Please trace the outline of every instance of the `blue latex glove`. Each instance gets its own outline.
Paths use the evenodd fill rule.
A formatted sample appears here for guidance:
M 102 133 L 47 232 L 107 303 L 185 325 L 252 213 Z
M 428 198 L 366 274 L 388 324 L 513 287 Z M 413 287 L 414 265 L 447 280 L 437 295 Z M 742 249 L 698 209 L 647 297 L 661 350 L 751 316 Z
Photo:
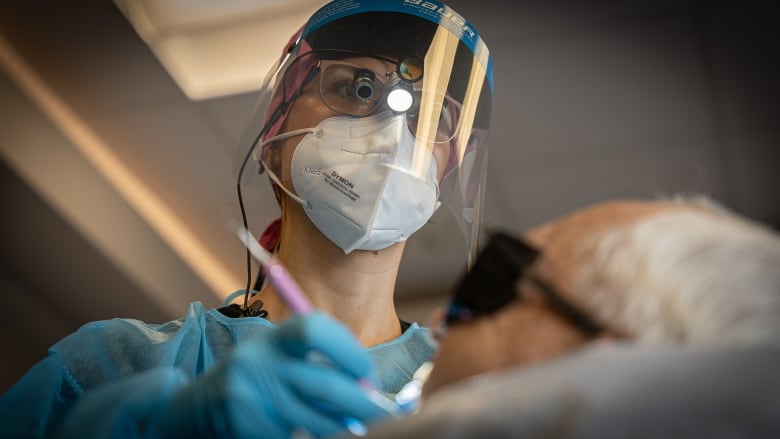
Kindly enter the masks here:
M 45 436 L 60 439 L 107 438 L 117 439 L 122 438 L 126 439 L 143 437 L 144 431 L 150 431 L 147 427 L 148 421 L 165 409 L 168 403 L 187 383 L 187 377 L 179 370 L 168 367 L 161 367 L 136 374 L 125 379 L 111 383 L 85 393 L 57 429 L 55 434 Z
M 322 436 L 344 431 L 346 419 L 356 420 L 366 424 L 388 414 L 371 400 L 357 381 L 369 377 L 371 368 L 370 357 L 344 326 L 323 314 L 315 312 L 304 316 L 293 317 L 275 329 L 239 345 L 229 357 L 179 391 L 156 420 L 149 424 L 151 436 L 170 437 L 270 438 L 277 437 L 288 437 L 296 430 L 303 429 L 315 436 Z

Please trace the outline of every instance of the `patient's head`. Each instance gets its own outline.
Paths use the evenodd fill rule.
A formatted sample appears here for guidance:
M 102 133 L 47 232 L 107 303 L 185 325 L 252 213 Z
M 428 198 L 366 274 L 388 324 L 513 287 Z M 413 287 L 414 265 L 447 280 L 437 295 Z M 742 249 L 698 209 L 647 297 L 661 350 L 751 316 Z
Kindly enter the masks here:
M 580 310 L 605 330 L 603 335 L 621 337 L 643 343 L 669 343 L 716 346 L 729 346 L 780 342 L 780 237 L 773 231 L 728 212 L 705 199 L 655 201 L 618 201 L 595 205 L 529 231 L 524 239 L 542 252 L 530 269 L 535 276 L 553 288 L 564 300 Z M 454 325 L 447 330 L 425 389 L 427 394 L 444 385 L 479 373 L 552 358 L 582 346 L 595 338 L 557 310 L 532 282 L 520 281 L 516 287 L 520 298 L 494 313 Z

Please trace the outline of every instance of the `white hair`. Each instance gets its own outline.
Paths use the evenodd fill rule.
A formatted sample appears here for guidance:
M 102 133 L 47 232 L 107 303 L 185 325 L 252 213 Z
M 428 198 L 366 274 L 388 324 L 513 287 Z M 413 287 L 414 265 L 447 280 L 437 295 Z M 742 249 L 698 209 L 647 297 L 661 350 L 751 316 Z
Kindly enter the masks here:
M 580 298 L 584 307 L 601 322 L 642 342 L 728 346 L 762 344 L 777 344 L 780 339 L 780 236 L 768 228 L 733 214 L 705 199 L 675 201 L 680 208 L 663 209 L 637 221 L 583 241 L 578 252 L 581 257 L 588 257 L 588 261 L 575 276 L 574 288 L 589 295 Z

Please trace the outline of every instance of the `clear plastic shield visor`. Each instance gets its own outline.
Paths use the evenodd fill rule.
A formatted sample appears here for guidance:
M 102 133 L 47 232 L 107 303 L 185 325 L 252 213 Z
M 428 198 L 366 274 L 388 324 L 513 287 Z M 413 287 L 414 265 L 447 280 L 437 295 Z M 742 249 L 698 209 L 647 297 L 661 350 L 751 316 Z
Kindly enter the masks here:
M 347 17 L 349 23 L 331 22 L 311 31 L 304 28 L 297 42 L 268 74 L 249 125 L 243 135 L 236 156 L 236 171 L 242 184 L 270 184 L 263 171 L 267 167 L 287 190 L 295 192 L 288 162 L 298 144 L 307 136 L 318 135 L 317 128 L 333 118 L 364 119 L 366 123 L 402 120 L 402 129 L 394 134 L 399 145 L 405 142 L 411 155 L 398 170 L 422 180 L 428 179 L 433 165 L 443 207 L 452 213 L 465 242 L 467 258 L 470 264 L 477 249 L 484 185 L 492 89 L 492 74 L 487 49 L 477 36 L 475 50 L 448 27 L 411 15 L 377 12 Z M 368 41 L 358 35 L 346 40 L 332 37 L 348 23 L 353 35 L 364 21 L 367 28 L 376 29 L 376 23 L 393 23 L 393 28 L 417 35 L 412 42 L 396 37 L 397 45 Z M 364 141 L 373 142 L 369 135 Z

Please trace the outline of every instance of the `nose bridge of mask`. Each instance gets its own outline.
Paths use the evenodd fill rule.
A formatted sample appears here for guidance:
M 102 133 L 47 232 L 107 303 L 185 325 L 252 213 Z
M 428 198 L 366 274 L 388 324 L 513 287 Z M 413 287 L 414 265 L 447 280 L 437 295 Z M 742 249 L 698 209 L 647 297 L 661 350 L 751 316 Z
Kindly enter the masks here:
M 363 118 L 343 117 L 337 117 L 331 118 L 321 123 L 317 136 L 328 139 L 339 138 L 343 139 L 340 153 L 360 154 L 365 156 L 364 161 L 371 159 L 384 166 L 389 167 L 408 174 L 413 174 L 411 168 L 412 158 L 414 154 L 424 153 L 424 151 L 414 151 L 416 141 L 407 126 L 404 115 L 396 115 L 390 112 L 384 112 L 379 114 Z M 417 178 L 425 179 L 427 175 L 418 172 Z M 344 125 L 349 122 L 348 130 Z
M 384 159 L 381 163 L 387 167 L 422 180 L 428 180 L 431 168 L 433 168 L 433 175 L 436 176 L 436 163 L 432 152 L 428 147 L 428 143 L 418 141 L 409 129 L 404 115 L 387 111 L 367 118 L 359 119 L 364 123 L 350 128 L 350 137 L 366 142 L 367 152 L 380 152 L 385 153 Z M 397 146 L 395 150 L 386 150 L 388 145 Z
M 352 125 L 349 129 L 349 137 L 355 139 L 388 140 L 391 136 L 396 143 L 400 140 L 400 136 L 405 125 L 404 115 L 394 115 L 389 112 L 383 112 L 372 116 L 354 119 Z M 372 142 L 376 144 L 382 142 Z M 339 129 L 344 129 L 340 126 Z

